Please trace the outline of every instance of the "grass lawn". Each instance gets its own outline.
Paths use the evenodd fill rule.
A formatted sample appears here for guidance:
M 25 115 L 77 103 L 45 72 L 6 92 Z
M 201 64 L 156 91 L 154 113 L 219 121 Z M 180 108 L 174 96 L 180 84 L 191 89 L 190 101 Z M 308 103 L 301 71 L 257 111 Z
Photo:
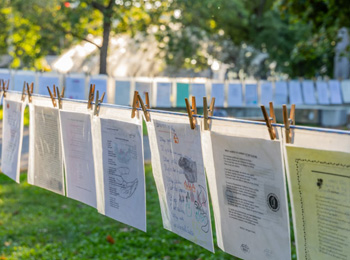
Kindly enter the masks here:
M 26 174 L 21 174 L 21 185 L 17 184 L 4 175 L 0 173 L 0 260 L 9 259 L 135 259 L 236 259 L 217 248 L 214 254 L 168 231 L 163 229 L 157 193 L 150 165 L 146 165 L 147 206 L 147 233 L 142 232 L 97 213 L 95 209 L 73 200 L 31 185 L 26 183 Z

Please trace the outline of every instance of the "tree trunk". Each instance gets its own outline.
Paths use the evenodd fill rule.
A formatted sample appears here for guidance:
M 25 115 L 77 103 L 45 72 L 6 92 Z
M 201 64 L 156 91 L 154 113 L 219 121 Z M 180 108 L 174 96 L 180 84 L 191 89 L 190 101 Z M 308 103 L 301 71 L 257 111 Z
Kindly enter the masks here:
M 109 40 L 111 28 L 111 21 L 110 17 L 104 17 L 103 26 L 103 37 L 102 46 L 100 50 L 100 74 L 107 74 L 107 56 L 108 52 Z

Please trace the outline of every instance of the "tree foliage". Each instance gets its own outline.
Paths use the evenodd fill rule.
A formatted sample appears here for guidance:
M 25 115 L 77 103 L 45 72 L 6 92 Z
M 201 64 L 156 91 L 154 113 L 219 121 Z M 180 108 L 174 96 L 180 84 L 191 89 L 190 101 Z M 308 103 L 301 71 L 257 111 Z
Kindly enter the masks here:
M 12 67 L 44 69 L 46 65 L 41 62 L 42 57 L 51 54 L 57 55 L 70 46 L 82 40 L 90 41 L 88 35 L 99 36 L 103 39 L 102 44 L 98 45 L 101 61 L 106 61 L 109 37 L 123 33 L 127 33 L 132 37 L 139 33 L 155 35 L 159 46 L 159 57 L 163 59 L 175 70 L 181 68 L 196 70 L 210 69 L 215 62 L 229 64 L 229 70 L 237 74 L 243 69 L 247 74 L 263 77 L 278 73 L 287 74 L 292 77 L 299 76 L 331 75 L 337 29 L 341 26 L 350 26 L 348 0 L 252 0 L 248 1 L 234 0 L 174 0 L 170 1 L 148 0 L 52 0 L 48 1 L 40 0 L 2 0 L 0 8 L 0 54 L 9 53 L 13 58 Z M 107 71 L 102 68 L 102 74 Z

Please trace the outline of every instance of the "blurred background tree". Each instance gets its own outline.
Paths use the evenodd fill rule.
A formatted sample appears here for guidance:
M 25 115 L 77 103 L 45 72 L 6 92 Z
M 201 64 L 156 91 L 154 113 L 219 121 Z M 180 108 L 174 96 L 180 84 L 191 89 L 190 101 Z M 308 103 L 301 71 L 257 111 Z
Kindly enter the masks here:
M 302 76 L 309 77 L 323 75 L 332 76 L 333 68 L 334 49 L 337 42 L 337 31 L 341 26 L 350 27 L 348 0 L 333 1 L 309 0 L 252 0 L 248 1 L 234 0 L 174 0 L 170 1 L 140 0 L 72 0 L 68 1 L 56 0 L 47 1 L 43 0 L 2 0 L 0 8 L 0 54 L 10 54 L 12 58 L 11 67 L 42 70 L 46 68 L 44 58 L 48 55 L 59 55 L 69 47 L 83 40 L 91 43 L 98 47 L 100 55 L 100 73 L 107 74 L 107 58 L 109 38 L 126 33 L 132 37 L 138 34 L 155 36 L 158 43 L 158 58 L 166 61 L 168 75 L 182 69 L 195 72 L 205 70 L 214 70 L 223 65 L 227 67 L 227 73 L 236 77 L 243 72 L 249 76 L 265 78 L 271 75 L 287 75 L 291 77 Z M 99 42 L 93 41 L 93 36 L 102 38 Z

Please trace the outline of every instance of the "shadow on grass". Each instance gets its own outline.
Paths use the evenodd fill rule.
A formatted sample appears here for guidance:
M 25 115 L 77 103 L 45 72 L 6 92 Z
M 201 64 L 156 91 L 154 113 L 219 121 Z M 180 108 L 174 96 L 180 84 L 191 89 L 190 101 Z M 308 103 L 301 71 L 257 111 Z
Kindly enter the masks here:
M 17 184 L 4 175 L 0 173 L 0 259 L 141 259 L 235 259 L 217 248 L 214 254 L 164 229 L 162 223 L 157 193 L 150 166 L 146 166 L 147 212 L 147 233 L 142 232 L 104 216 L 100 214 L 93 208 L 76 201 L 28 184 L 26 180 L 26 174 L 21 175 L 21 184 Z M 111 243 L 107 241 L 107 235 L 114 240 L 114 244 Z

